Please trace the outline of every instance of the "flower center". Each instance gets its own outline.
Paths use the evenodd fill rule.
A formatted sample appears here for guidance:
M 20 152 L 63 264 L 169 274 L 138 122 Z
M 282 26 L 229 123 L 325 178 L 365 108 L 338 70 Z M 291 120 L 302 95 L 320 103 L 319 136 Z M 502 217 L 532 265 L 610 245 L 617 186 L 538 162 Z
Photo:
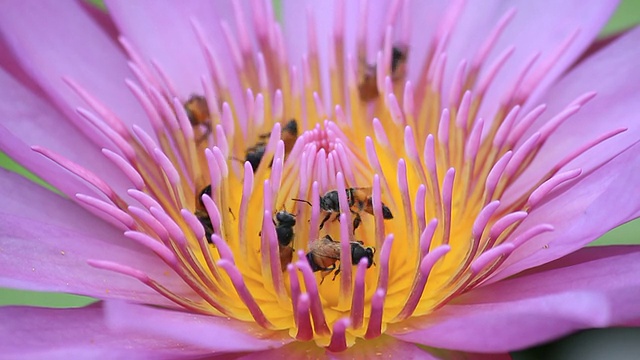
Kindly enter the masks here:
M 591 141 L 537 177 L 523 175 L 550 134 L 594 95 L 584 94 L 541 128 L 531 127 L 545 109 L 543 105 L 524 112 L 520 107 L 534 86 L 524 87 L 517 83 L 490 121 L 476 117 L 492 80 L 511 53 L 507 50 L 493 63 L 485 65 L 486 54 L 479 54 L 467 70 L 466 60 L 458 65 L 445 101 L 442 93 L 446 54 L 442 51 L 444 38 L 434 40 L 414 84 L 406 81 L 409 51 L 391 26 L 382 37 L 376 62 L 365 62 L 364 35 L 359 39 L 357 59 L 346 53 L 342 28 L 336 28 L 329 45 L 329 77 L 323 80 L 315 37 L 309 37 L 310 49 L 300 68 L 288 66 L 279 25 L 272 20 L 253 24 L 260 35 L 257 52 L 236 48 L 234 40 L 227 41 L 237 78 L 228 78 L 198 25 L 194 26 L 210 69 L 201 89 L 188 97 L 177 95 L 159 66 L 155 75 L 132 56 L 132 67 L 143 87 L 127 82 L 147 112 L 154 134 L 137 127 L 130 131 L 107 113 L 79 84 L 69 83 L 103 119 L 84 109 L 79 113 L 112 140 L 117 149 L 104 152 L 134 184 L 127 199 L 74 164 L 41 147 L 35 149 L 103 190 L 110 203 L 80 194 L 76 200 L 126 229 L 125 235 L 151 249 L 177 273 L 192 292 L 189 296 L 179 295 L 130 265 L 90 259 L 91 265 L 135 277 L 189 311 L 253 322 L 268 330 L 285 331 L 298 340 L 312 340 L 334 351 L 343 350 L 358 338 L 372 338 L 408 318 L 425 315 L 491 277 L 515 249 L 551 227 L 543 224 L 515 233 L 525 218 L 548 194 L 579 176 L 582 170 L 559 171 L 572 159 L 622 130 L 615 130 Z M 508 13 L 483 48 L 489 50 L 512 13 Z M 527 67 L 521 77 L 534 84 L 539 77 Z M 327 112 L 321 86 L 335 108 Z M 124 38 L 123 45 L 132 55 L 136 50 Z

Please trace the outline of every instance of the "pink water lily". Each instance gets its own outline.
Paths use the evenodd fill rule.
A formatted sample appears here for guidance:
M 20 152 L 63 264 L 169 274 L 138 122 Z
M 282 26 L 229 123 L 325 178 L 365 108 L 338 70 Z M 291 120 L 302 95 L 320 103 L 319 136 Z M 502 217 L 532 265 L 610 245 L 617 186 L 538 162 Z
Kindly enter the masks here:
M 640 215 L 640 71 L 640 29 L 631 30 L 597 52 L 588 49 L 617 5 L 617 1 L 358 1 L 282 1 L 282 23 L 276 21 L 271 1 L 106 1 L 108 14 L 78 1 L 7 1 L 0 3 L 0 149 L 57 189 L 52 191 L 5 170 L 0 178 L 0 286 L 88 295 L 102 301 L 80 309 L 0 307 L 0 353 L 9 357 L 46 358 L 378 358 L 493 358 L 582 329 L 637 324 L 640 319 L 640 246 L 583 247 L 605 232 Z M 334 191 L 339 204 L 331 209 L 322 197 Z M 287 227 L 277 215 L 284 210 L 296 223 Z

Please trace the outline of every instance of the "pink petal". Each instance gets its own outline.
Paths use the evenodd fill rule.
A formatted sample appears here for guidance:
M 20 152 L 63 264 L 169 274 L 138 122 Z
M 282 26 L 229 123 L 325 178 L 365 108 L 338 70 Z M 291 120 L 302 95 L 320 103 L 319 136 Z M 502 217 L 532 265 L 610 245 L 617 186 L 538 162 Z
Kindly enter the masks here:
M 142 56 L 144 61 L 155 61 L 161 66 L 175 86 L 179 96 L 186 98 L 194 93 L 202 94 L 201 75 L 209 76 L 204 57 L 191 21 L 195 20 L 204 30 L 206 39 L 218 50 L 217 54 L 225 54 L 221 50 L 227 49 L 221 34 L 219 24 L 222 19 L 230 22 L 233 27 L 233 15 L 231 1 L 204 1 L 200 0 L 180 1 L 146 1 L 108 0 L 106 4 L 109 11 L 120 31 L 135 47 Z M 227 56 L 219 56 L 218 60 L 230 65 L 231 54 Z M 230 72 L 233 68 L 224 68 Z M 150 62 L 144 64 L 150 67 Z
M 120 331 L 133 331 L 173 339 L 179 342 L 221 353 L 234 352 L 255 351 L 278 348 L 292 340 L 286 332 L 273 333 L 263 329 L 252 323 L 238 321 L 234 319 L 196 314 L 121 302 L 106 302 L 106 313 L 109 325 L 112 329 Z
M 252 360 L 285 358 L 293 360 L 316 359 L 333 359 L 337 360 L 342 359 L 374 360 L 382 357 L 390 359 L 416 359 L 433 360 L 442 359 L 455 360 L 459 359 L 478 360 L 497 360 L 512 359 L 508 354 L 485 354 L 463 353 L 441 349 L 425 348 L 387 336 L 383 336 L 366 341 L 358 340 L 355 345 L 343 352 L 337 353 L 331 353 L 311 342 L 294 342 L 277 349 L 252 353 L 239 358 L 238 360 Z
M 462 296 L 430 315 L 419 326 L 419 321 L 392 330 L 397 338 L 407 341 L 413 341 L 430 346 L 449 348 L 466 351 L 495 352 L 510 351 L 527 347 L 556 338 L 581 329 L 622 325 L 640 316 L 640 304 L 636 301 L 640 296 L 640 246 L 612 247 L 587 248 L 548 265 L 534 269 L 518 277 L 481 287 Z
M 125 56 L 118 46 L 75 1 L 53 2 L 27 1 L 0 2 L 0 32 L 26 72 L 33 78 L 66 116 L 78 124 L 82 124 L 74 109 L 79 106 L 87 106 L 61 79 L 68 76 L 86 89 L 122 119 L 125 124 L 135 123 L 150 131 L 150 126 L 146 123 L 144 113 L 125 85 L 125 78 L 134 78 L 127 65 Z
M 576 37 L 567 50 L 542 76 L 542 81 L 537 88 L 538 93 L 544 89 L 577 59 L 597 35 L 617 6 L 618 1 L 608 1 L 592 0 L 587 2 L 576 0 L 558 2 L 550 0 L 541 1 L 514 0 L 481 2 L 468 1 L 452 34 L 450 44 L 447 48 L 448 61 L 457 65 L 463 58 L 471 62 L 477 51 L 501 17 L 514 7 L 517 12 L 497 42 L 493 51 L 489 55 L 485 64 L 489 65 L 507 47 L 515 44 L 515 51 L 495 80 L 496 86 L 491 87 L 485 99 L 488 105 L 482 109 L 479 116 L 487 119 L 497 108 L 498 102 L 505 94 L 525 62 L 535 53 L 541 52 L 540 64 L 547 60 L 571 34 L 578 30 Z M 451 79 L 456 66 L 449 66 L 445 79 Z
M 139 333 L 111 331 L 104 322 L 104 311 L 102 303 L 96 303 L 83 308 L 57 309 L 11 306 L 0 308 L 0 352 L 3 358 L 38 359 L 68 359 L 125 358 L 129 359 L 168 358 L 192 358 L 196 356 L 206 354 L 204 350 L 187 346 L 174 340 Z
M 598 169 L 579 178 L 576 184 L 545 203 L 533 209 L 514 234 L 514 237 L 534 226 L 541 224 L 551 224 L 554 230 L 537 236 L 516 249 L 503 264 L 491 281 L 496 281 L 532 267 L 554 260 L 579 249 L 611 229 L 640 215 L 640 192 L 635 190 L 640 182 L 640 143 L 637 143 Z
M 584 60 L 551 87 L 542 100 L 549 105 L 545 113 L 532 127 L 531 132 L 535 132 L 551 118 L 579 96 L 589 91 L 594 91 L 598 94 L 578 112 L 559 127 L 550 137 L 548 141 L 522 178 L 516 185 L 530 183 L 551 168 L 571 150 L 575 149 L 604 133 L 621 128 L 629 128 L 626 132 L 603 143 L 567 165 L 567 169 L 581 168 L 587 172 L 637 140 L 640 132 L 640 123 L 638 119 L 640 112 L 640 103 L 637 95 L 640 91 L 640 72 L 636 70 L 640 53 L 640 27 L 623 35 L 608 46 Z
M 12 287 L 32 290 L 66 292 L 102 298 L 122 298 L 140 302 L 174 306 L 168 300 L 136 280 L 111 272 L 93 268 L 86 263 L 86 259 L 103 259 L 117 262 L 140 269 L 178 293 L 185 293 L 185 286 L 171 271 L 168 267 L 146 249 L 124 237 L 122 232 L 98 219 L 73 203 L 17 175 L 3 170 L 0 177 L 0 216 L 3 220 L 0 225 L 0 286 Z
M 111 39 L 117 40 L 119 34 L 117 29 L 115 25 L 107 12 L 102 8 L 96 4 L 91 2 L 83 1 L 78 2 L 84 10 L 108 35 Z
M 74 162 L 83 166 L 100 176 L 122 195 L 124 191 L 130 184 L 118 169 L 104 157 L 96 145 L 92 143 L 71 123 L 45 100 L 19 83 L 0 68 L 0 115 L 3 119 L 0 129 L 0 149 L 24 166 L 70 197 L 79 192 L 86 194 L 95 194 L 93 187 L 88 187 L 75 176 L 41 155 L 31 150 L 31 145 L 39 145 L 52 150 Z

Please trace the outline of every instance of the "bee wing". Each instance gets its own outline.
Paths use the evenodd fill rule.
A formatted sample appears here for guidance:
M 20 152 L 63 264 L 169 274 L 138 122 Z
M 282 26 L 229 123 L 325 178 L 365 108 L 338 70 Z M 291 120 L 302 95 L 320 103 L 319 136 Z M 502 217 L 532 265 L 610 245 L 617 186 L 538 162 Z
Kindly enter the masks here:
M 310 252 L 315 256 L 327 258 L 336 260 L 340 260 L 340 243 L 327 238 L 323 238 L 315 241 L 310 244 Z

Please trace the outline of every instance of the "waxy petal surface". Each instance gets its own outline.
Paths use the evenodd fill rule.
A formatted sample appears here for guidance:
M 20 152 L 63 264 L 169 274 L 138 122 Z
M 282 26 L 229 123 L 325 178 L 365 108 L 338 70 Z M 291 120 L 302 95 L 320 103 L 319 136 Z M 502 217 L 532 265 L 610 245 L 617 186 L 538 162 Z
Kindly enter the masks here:
M 3 358 L 36 359 L 65 359 L 76 358 L 80 359 L 115 358 L 140 359 L 159 358 L 191 358 L 207 354 L 204 350 L 187 346 L 171 339 L 131 332 L 113 331 L 104 322 L 104 304 L 96 303 L 83 308 L 55 309 L 16 306 L 0 307 L 0 352 Z
M 112 272 L 93 268 L 86 263 L 87 259 L 109 260 L 138 268 L 154 278 L 159 279 L 179 293 L 184 293 L 183 284 L 161 260 L 146 249 L 123 236 L 120 230 L 96 218 L 74 203 L 15 174 L 2 170 L 0 178 L 0 211 L 3 221 L 0 225 L 0 285 L 32 290 L 66 292 L 102 298 L 121 298 L 139 302 L 166 305 L 174 305 L 160 295 L 135 279 Z
M 399 339 L 436 347 L 453 348 L 467 351 L 496 352 L 520 349 L 558 337 L 580 329 L 621 325 L 640 316 L 640 305 L 635 301 L 640 295 L 640 280 L 637 275 L 640 270 L 640 248 L 631 246 L 623 247 L 610 246 L 586 248 L 546 266 L 534 269 L 520 276 L 473 290 L 428 316 L 420 326 L 418 319 L 410 320 L 415 329 L 400 326 L 392 330 Z

